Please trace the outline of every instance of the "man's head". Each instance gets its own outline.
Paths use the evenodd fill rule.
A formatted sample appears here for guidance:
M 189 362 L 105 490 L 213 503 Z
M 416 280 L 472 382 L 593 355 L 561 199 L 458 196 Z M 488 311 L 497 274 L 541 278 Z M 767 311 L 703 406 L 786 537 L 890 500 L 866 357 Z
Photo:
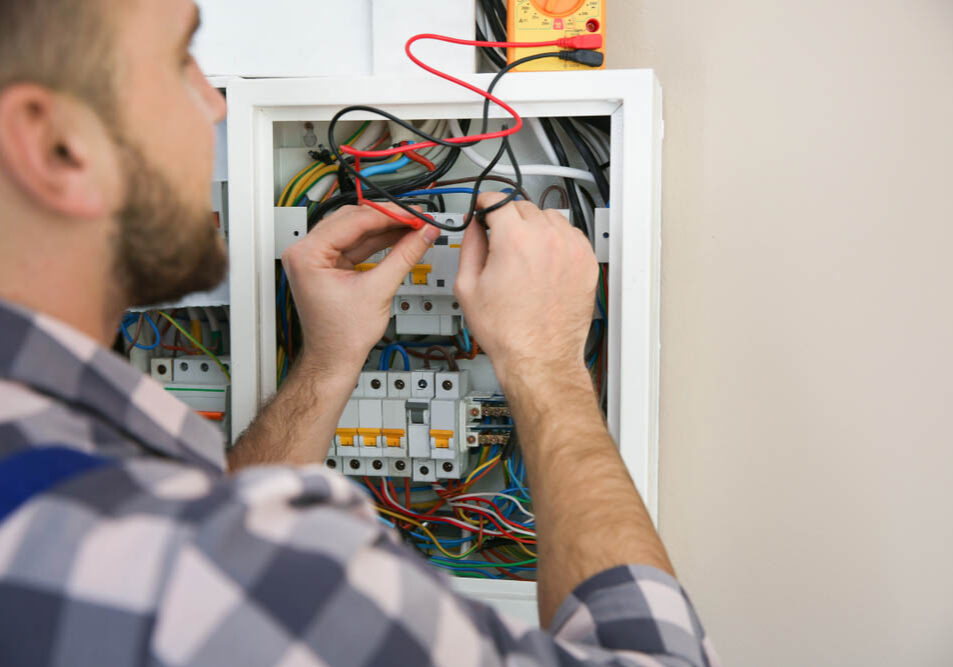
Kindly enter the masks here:
M 82 240 L 103 253 L 89 252 L 89 261 L 109 261 L 108 271 L 100 271 L 104 285 L 87 286 L 110 293 L 115 306 L 142 305 L 175 299 L 189 292 L 214 286 L 224 277 L 225 251 L 212 222 L 209 198 L 214 146 L 214 125 L 224 116 L 224 99 L 207 82 L 189 53 L 190 40 L 198 25 L 198 12 L 190 0 L 0 0 L 0 229 L 7 243 L 17 242 L 22 227 L 43 220 L 38 243 L 19 252 L 42 252 L 44 235 L 54 249 L 57 236 Z M 64 268 L 58 277 L 64 284 L 97 273 L 89 267 L 77 277 Z M 81 266 L 80 257 L 62 266 Z

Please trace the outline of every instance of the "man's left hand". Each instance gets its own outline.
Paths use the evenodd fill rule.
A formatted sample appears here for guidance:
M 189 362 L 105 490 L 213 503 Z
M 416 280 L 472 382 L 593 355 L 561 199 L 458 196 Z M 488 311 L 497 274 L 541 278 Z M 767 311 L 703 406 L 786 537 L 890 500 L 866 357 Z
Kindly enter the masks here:
M 353 372 L 362 366 L 369 352 L 385 333 L 390 317 L 392 300 L 398 288 L 441 232 L 429 224 L 417 232 L 369 207 L 345 206 L 324 220 L 304 239 L 288 248 L 281 257 L 292 289 L 304 336 L 304 347 L 301 360 L 325 372 Z M 355 267 L 373 254 L 393 245 L 392 250 L 380 264 L 367 271 L 355 271 Z

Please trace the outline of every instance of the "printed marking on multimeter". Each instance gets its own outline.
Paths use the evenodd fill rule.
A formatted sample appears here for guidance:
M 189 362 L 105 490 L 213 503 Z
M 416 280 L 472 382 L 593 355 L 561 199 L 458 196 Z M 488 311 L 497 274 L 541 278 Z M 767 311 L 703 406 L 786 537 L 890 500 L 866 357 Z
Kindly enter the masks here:
M 605 0 L 508 0 L 508 37 L 510 41 L 522 42 L 533 41 L 546 41 L 583 34 L 601 34 L 605 45 Z M 514 71 L 545 71 L 594 69 L 580 64 L 553 58 L 534 61 L 520 67 Z M 554 51 L 553 47 L 508 49 L 508 62 L 530 55 Z M 600 51 L 605 52 L 604 46 Z

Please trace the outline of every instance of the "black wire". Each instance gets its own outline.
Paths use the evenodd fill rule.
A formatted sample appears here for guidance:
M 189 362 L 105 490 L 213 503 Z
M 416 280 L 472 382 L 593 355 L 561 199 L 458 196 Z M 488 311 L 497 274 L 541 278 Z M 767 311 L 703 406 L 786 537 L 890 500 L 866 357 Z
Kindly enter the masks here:
M 409 205 L 419 205 L 427 207 L 428 210 L 432 212 L 443 212 L 439 203 L 427 198 L 420 197 L 418 198 L 404 198 L 403 201 Z
M 568 118 L 559 118 L 558 121 L 563 130 L 573 143 L 586 164 L 588 169 L 595 179 L 596 185 L 604 203 L 610 201 L 610 190 L 609 183 L 605 176 L 604 172 L 600 169 L 598 160 L 588 145 L 583 139 L 579 132 Z
M 503 138 L 501 149 L 473 187 L 476 194 L 485 177 L 501 159 L 504 152 L 509 156 L 516 175 L 516 181 L 519 186 L 503 200 L 486 209 L 476 210 L 476 195 L 471 199 L 471 206 L 461 225 L 454 227 L 435 220 L 405 205 L 395 195 L 411 188 L 406 188 L 393 192 L 361 176 L 358 170 L 344 158 L 343 154 L 334 137 L 336 125 L 344 115 L 358 110 L 378 115 L 388 119 L 426 140 L 456 149 L 476 145 L 479 141 L 462 142 L 450 142 L 425 133 L 412 124 L 378 108 L 362 105 L 353 105 L 340 110 L 331 119 L 328 130 L 328 141 L 330 149 L 347 175 L 358 181 L 378 198 L 391 202 L 410 215 L 446 231 L 458 232 L 464 230 L 474 217 L 483 223 L 487 214 L 499 209 L 514 200 L 522 187 L 522 176 L 519 170 L 518 164 L 507 137 Z M 551 52 L 531 55 L 513 62 L 502 69 L 494 78 L 487 90 L 491 94 L 504 75 L 525 63 L 544 58 L 561 57 L 561 52 Z M 491 99 L 487 98 L 484 102 L 481 133 L 486 133 L 489 122 L 489 107 Z M 343 190 L 348 184 L 339 168 L 339 181 Z M 315 211 L 317 220 L 324 214 L 320 205 Z
M 485 55 L 492 65 L 499 69 L 505 67 L 506 61 L 504 57 L 498 52 L 496 48 L 490 47 L 481 47 L 480 51 Z M 479 41 L 497 41 L 495 40 L 490 40 L 483 32 L 479 24 L 476 24 L 476 39 Z
M 574 226 L 582 230 L 589 236 L 588 226 L 586 222 L 575 186 L 574 180 L 568 178 L 564 180 L 570 203 Z M 567 155 L 551 121 L 549 118 L 541 118 L 540 121 L 549 141 L 552 145 L 554 151 L 560 164 L 565 167 L 571 166 Z
M 432 172 L 428 172 L 404 181 L 393 184 L 388 187 L 389 191 L 396 194 L 407 191 L 425 188 L 444 177 L 455 165 L 461 152 L 459 148 L 455 148 L 448 152 L 447 158 Z M 318 205 L 308 219 L 309 229 L 331 211 L 345 205 L 357 203 L 356 191 L 343 193 Z M 464 133 L 468 132 L 471 123 L 469 119 L 464 119 L 461 123 Z
M 494 41 L 507 41 L 507 23 L 506 10 L 493 0 L 480 0 L 484 13 L 488 18 L 490 23 L 490 27 L 494 34 Z

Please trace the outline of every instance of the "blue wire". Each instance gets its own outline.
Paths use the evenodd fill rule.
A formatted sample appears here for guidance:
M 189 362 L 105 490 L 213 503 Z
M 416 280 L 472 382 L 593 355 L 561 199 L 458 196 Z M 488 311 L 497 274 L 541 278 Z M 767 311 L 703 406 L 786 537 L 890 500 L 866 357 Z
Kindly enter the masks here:
M 392 174 L 410 163 L 410 158 L 405 155 L 393 162 L 374 165 L 362 169 L 360 173 L 362 177 L 367 178 L 382 174 Z
M 405 371 L 411 370 L 411 366 L 409 356 L 406 350 L 402 345 L 396 344 L 390 344 L 384 348 L 381 354 L 378 366 L 378 371 L 386 371 L 389 367 L 389 358 L 392 352 L 397 352 L 401 354 Z
M 139 316 L 134 314 L 128 314 L 121 322 L 120 329 L 129 343 L 138 349 L 147 350 L 154 350 L 161 344 L 161 337 L 159 333 L 158 328 L 154 321 L 145 312 L 141 315 L 153 331 L 155 340 L 153 344 L 146 346 L 134 341 L 133 337 L 129 333 L 127 328 L 137 321 Z
M 510 194 L 515 191 L 514 190 L 513 188 L 505 188 L 501 190 L 501 192 L 506 194 Z M 521 201 L 525 199 L 521 195 L 517 195 L 514 200 Z
M 474 191 L 472 188 L 434 188 L 434 189 L 410 191 L 395 195 L 395 197 L 418 197 L 434 195 L 465 194 L 473 195 Z

